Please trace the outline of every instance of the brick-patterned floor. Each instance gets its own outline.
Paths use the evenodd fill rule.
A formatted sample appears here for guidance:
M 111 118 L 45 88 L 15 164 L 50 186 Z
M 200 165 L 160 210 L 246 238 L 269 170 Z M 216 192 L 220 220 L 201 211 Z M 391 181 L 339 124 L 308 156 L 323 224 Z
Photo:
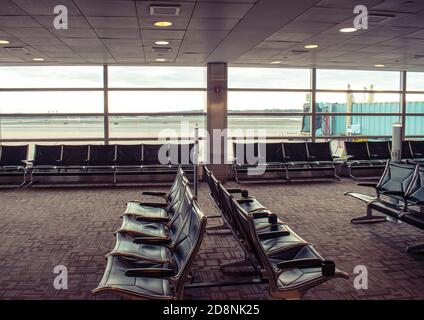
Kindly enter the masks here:
M 105 267 L 104 254 L 114 247 L 113 231 L 120 225 L 120 216 L 127 200 L 139 199 L 141 188 L 91 188 L 69 189 L 31 189 L 18 190 L 0 190 L 0 299 L 90 299 L 90 290 L 97 286 Z M 339 268 L 352 274 L 356 265 L 366 265 L 369 273 L 369 289 L 362 291 L 353 289 L 353 280 L 333 280 L 313 289 L 306 295 L 304 299 L 424 299 L 424 256 L 408 255 L 404 250 L 407 245 L 424 240 L 423 232 L 404 224 L 386 223 L 371 225 L 351 225 L 349 219 L 364 214 L 364 205 L 342 195 L 344 191 L 353 190 L 372 192 L 368 189 L 358 187 L 351 180 L 341 182 L 302 184 L 276 184 L 243 186 L 264 205 L 276 213 L 306 240 L 314 244 L 317 250 L 326 258 L 335 260 Z M 207 235 L 195 263 L 193 272 L 196 281 L 209 281 L 228 279 L 235 276 L 221 274 L 218 267 L 221 262 L 231 261 L 241 257 L 242 253 L 230 235 Z M 268 299 L 267 285 L 245 285 L 236 287 L 219 287 L 186 290 L 186 297 L 192 299 Z M 60 264 L 67 266 L 69 273 L 69 289 L 58 291 L 53 288 L 53 267 Z M 202 184 L 200 190 L 200 201 L 206 214 L 215 214 L 216 211 L 207 196 L 207 186 Z

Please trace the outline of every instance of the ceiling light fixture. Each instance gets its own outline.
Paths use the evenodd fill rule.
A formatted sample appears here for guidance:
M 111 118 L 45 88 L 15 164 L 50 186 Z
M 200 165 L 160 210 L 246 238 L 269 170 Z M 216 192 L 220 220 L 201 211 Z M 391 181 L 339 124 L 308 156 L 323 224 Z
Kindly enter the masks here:
M 153 25 L 157 27 L 169 27 L 173 25 L 173 23 L 169 21 L 156 21 L 158 22 L 154 22 Z
M 0 45 L 6 45 L 10 44 L 10 41 L 6 40 L 0 40 Z
M 382 68 L 386 66 L 383 64 L 375 64 L 374 67 L 378 68 Z
M 271 61 L 270 64 L 280 64 L 283 62 L 279 61 Z
M 167 60 L 163 58 L 156 58 L 155 61 L 158 62 L 164 62 Z
M 345 27 L 347 28 L 343 28 L 339 30 L 340 32 L 345 33 L 350 33 L 355 32 L 359 29 L 357 29 L 353 27 Z
M 155 44 L 158 45 L 169 45 L 170 43 L 171 42 L 167 41 L 161 40 L 163 41 L 155 41 Z
M 308 44 L 310 45 L 305 45 L 304 48 L 309 49 L 314 49 L 319 47 L 319 45 L 315 44 Z
M 38 62 L 45 61 L 45 59 L 43 58 L 34 58 L 31 60 Z

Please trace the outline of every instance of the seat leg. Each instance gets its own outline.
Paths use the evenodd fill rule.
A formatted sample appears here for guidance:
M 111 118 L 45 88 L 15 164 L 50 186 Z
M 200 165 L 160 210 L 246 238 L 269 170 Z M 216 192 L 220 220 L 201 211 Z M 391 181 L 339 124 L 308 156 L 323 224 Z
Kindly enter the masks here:
M 409 253 L 419 254 L 419 253 L 423 254 L 424 252 L 424 243 L 418 243 L 420 244 L 411 245 L 406 248 L 406 252 Z
M 367 214 L 364 216 L 356 218 L 351 219 L 351 223 L 356 224 L 376 223 L 383 222 L 387 221 L 387 218 L 384 216 L 376 216 L 372 214 L 372 209 L 368 204 L 367 206 Z

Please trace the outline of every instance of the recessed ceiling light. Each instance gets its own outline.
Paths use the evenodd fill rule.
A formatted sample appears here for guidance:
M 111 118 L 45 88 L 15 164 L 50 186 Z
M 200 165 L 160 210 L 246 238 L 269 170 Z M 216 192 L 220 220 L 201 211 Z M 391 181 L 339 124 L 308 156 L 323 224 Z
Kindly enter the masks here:
M 385 67 L 385 65 L 383 64 L 375 64 L 374 67 L 379 68 Z
M 280 64 L 283 62 L 279 61 L 272 61 L 269 63 L 274 64 Z
M 308 44 L 310 45 L 305 45 L 304 48 L 309 49 L 314 49 L 319 47 L 319 45 L 315 44 Z
M 32 60 L 37 62 L 44 61 L 46 60 L 43 58 L 33 58 Z
M 155 44 L 158 45 L 168 45 L 171 43 L 168 41 L 155 41 Z
M 167 60 L 163 58 L 156 58 L 155 61 L 158 62 L 164 62 Z
M 357 29 L 353 27 L 345 27 L 347 28 L 343 28 L 339 30 L 339 31 L 343 33 L 348 33 L 355 32 L 359 29 Z
M 5 45 L 10 44 L 10 41 L 6 40 L 0 40 L 0 45 Z
M 153 25 L 157 27 L 169 27 L 173 25 L 173 23 L 169 21 L 156 21 L 158 22 L 154 22 Z

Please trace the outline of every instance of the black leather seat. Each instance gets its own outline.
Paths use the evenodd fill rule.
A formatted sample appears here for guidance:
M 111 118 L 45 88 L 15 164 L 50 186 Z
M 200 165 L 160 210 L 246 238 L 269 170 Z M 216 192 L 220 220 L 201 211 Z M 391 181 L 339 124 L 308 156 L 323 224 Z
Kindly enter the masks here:
M 370 160 L 372 164 L 381 165 L 381 164 L 385 165 L 387 161 L 391 158 L 391 154 L 389 141 L 368 141 L 367 144 L 369 152 L 370 158 Z
M 0 184 L 4 184 L 23 185 L 26 183 L 26 173 L 24 161 L 27 160 L 28 152 L 28 145 L 13 146 L 11 145 L 0 145 Z
M 98 174 L 110 174 L 114 172 L 116 164 L 116 145 L 89 145 L 89 154 L 87 167 L 89 171 Z
M 85 170 L 88 163 L 88 145 L 63 145 L 62 150 L 62 155 L 60 163 L 61 174 L 69 174 L 67 173 L 76 174 L 84 174 Z
M 27 160 L 27 169 L 30 173 L 30 185 L 31 185 L 43 179 L 43 177 L 56 176 L 60 176 L 60 164 L 62 156 L 62 145 L 35 145 L 34 156 L 34 160 Z
M 390 150 L 389 155 L 387 159 L 386 149 L 385 145 L 389 146 L 387 142 L 380 142 L 368 143 L 364 141 L 358 142 L 346 141 L 344 142 L 346 153 L 346 165 L 348 169 L 349 176 L 355 180 L 360 180 L 364 178 L 369 178 L 378 177 L 383 173 L 385 165 L 384 157 L 386 161 L 390 158 Z M 359 176 L 359 172 L 365 172 Z M 369 155 L 372 151 L 373 156 Z M 371 151 L 368 149 L 371 148 Z
M 107 265 L 104 275 L 98 287 L 91 292 L 95 295 L 104 292 L 109 292 L 132 298 L 147 299 L 183 299 L 184 285 L 195 257 L 200 247 L 205 231 L 207 218 L 201 210 L 197 202 L 191 197 L 189 209 L 185 223 L 172 245 L 139 245 L 127 242 L 131 247 L 122 248 L 121 256 L 117 250 L 108 256 Z

